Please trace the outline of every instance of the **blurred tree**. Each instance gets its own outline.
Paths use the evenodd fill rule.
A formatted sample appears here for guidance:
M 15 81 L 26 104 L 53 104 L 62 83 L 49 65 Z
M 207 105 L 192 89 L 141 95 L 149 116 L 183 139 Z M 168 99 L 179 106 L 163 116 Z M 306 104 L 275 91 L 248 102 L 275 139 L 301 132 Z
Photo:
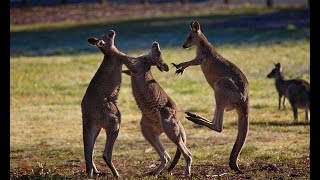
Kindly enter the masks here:
M 149 4 L 149 0 L 141 0 L 141 3 L 144 4 Z
M 61 4 L 66 4 L 67 2 L 67 0 L 61 0 Z
M 97 0 L 98 3 L 103 4 L 107 4 L 108 2 L 108 0 Z
M 267 0 L 267 6 L 268 8 L 272 8 L 274 5 L 274 1 L 272 0 Z
M 23 7 L 27 6 L 27 0 L 21 0 L 21 6 Z
M 229 4 L 229 0 L 224 0 L 224 4 Z
M 181 4 L 187 4 L 188 2 L 188 0 L 180 0 Z

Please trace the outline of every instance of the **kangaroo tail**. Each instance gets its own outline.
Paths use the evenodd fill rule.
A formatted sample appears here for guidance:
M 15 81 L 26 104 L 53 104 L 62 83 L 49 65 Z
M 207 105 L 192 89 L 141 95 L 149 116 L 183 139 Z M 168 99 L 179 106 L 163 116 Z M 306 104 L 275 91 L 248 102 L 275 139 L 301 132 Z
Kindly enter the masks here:
M 237 162 L 238 157 L 246 140 L 248 131 L 249 124 L 248 111 L 248 103 L 246 103 L 238 108 L 237 107 L 238 121 L 238 132 L 236 140 L 230 155 L 229 161 L 229 165 L 231 169 L 237 172 L 242 174 L 243 173 L 239 168 Z
M 175 155 L 172 161 L 172 162 L 168 168 L 168 172 L 171 172 L 174 167 L 175 167 L 179 160 L 181 156 L 181 151 L 177 148 Z

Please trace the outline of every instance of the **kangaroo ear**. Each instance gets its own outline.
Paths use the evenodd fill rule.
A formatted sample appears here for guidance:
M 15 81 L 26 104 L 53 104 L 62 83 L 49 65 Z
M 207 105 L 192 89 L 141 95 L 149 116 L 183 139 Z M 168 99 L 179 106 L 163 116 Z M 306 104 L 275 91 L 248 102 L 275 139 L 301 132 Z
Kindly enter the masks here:
M 200 30 L 200 25 L 198 21 L 192 21 L 191 24 L 191 29 L 196 32 L 196 31 Z M 193 22 L 193 23 L 192 24 L 192 22 Z
M 158 42 L 155 41 L 154 43 L 153 41 L 152 48 L 154 50 L 160 51 L 160 47 Z
M 109 34 L 108 35 L 109 38 L 114 39 L 114 38 L 116 34 L 114 30 L 110 30 Z
M 190 23 L 190 27 L 192 31 L 193 29 L 193 25 L 195 21 L 193 19 Z
M 276 66 L 274 67 L 281 68 L 281 64 L 279 63 L 278 63 L 274 65 Z
M 97 45 L 97 44 L 99 40 L 95 38 L 89 38 L 88 41 L 88 43 L 94 46 Z

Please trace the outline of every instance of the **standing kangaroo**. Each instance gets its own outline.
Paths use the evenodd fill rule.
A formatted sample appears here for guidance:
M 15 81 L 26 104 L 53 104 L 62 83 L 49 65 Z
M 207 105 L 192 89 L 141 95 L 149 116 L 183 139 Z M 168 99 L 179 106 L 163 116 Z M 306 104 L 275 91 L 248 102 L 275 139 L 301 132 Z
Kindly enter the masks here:
M 141 56 L 137 58 L 129 58 L 123 62 L 129 70 L 123 71 L 125 73 L 131 76 L 132 92 L 138 106 L 142 113 L 142 117 L 140 123 L 142 133 L 146 140 L 154 147 L 161 159 L 161 164 L 154 170 L 149 173 L 156 176 L 164 169 L 166 165 L 171 159 L 169 155 L 165 150 L 159 139 L 160 134 L 164 132 L 172 142 L 176 144 L 177 148 L 175 156 L 171 164 L 168 169 L 169 172 L 175 167 L 182 153 L 186 163 L 185 170 L 185 175 L 190 176 L 191 174 L 191 166 L 192 158 L 190 153 L 186 146 L 186 136 L 185 131 L 181 123 L 177 117 L 177 108 L 174 102 L 165 92 L 155 80 L 152 75 L 151 70 L 151 66 L 156 66 L 161 71 L 168 71 L 169 69 L 166 63 L 162 60 L 160 48 L 158 42 L 153 42 L 151 51 L 146 55 Z
M 93 151 L 95 142 L 100 132 L 101 128 L 105 128 L 107 136 L 103 158 L 112 172 L 114 176 L 118 177 L 119 175 L 112 162 L 112 155 L 113 147 L 119 132 L 121 120 L 121 115 L 116 103 L 121 83 L 122 68 L 121 57 L 125 56 L 124 54 L 118 51 L 114 44 L 115 31 L 111 30 L 109 34 L 105 34 L 99 39 L 93 38 L 89 38 L 88 41 L 91 45 L 97 46 L 101 50 L 104 55 L 103 61 L 91 81 L 88 87 L 81 103 L 83 126 L 83 134 L 84 152 L 86 164 L 86 171 L 89 176 L 93 176 L 93 171 L 99 173 L 93 161 Z
M 285 80 L 284 77 L 283 71 L 280 63 L 276 63 L 278 64 L 274 64 L 275 66 L 267 76 L 269 78 L 275 78 L 275 84 L 279 99 L 279 105 L 278 109 L 280 109 L 282 96 L 284 97 L 283 100 L 283 107 L 285 103 L 285 98 L 287 97 L 291 105 L 294 116 L 294 120 L 297 121 L 298 119 L 298 108 L 304 108 L 305 110 L 305 121 L 308 121 L 308 115 L 310 107 L 310 85 L 307 81 L 300 79 L 295 79 Z
M 231 169 L 239 173 L 243 173 L 239 168 L 237 164 L 237 159 L 245 142 L 247 135 L 249 123 L 249 109 L 248 82 L 245 76 L 237 66 L 220 55 L 212 44 L 211 45 L 205 36 L 201 31 L 199 22 L 195 21 L 191 21 L 191 31 L 183 45 L 183 48 L 188 48 L 194 45 L 197 45 L 196 53 L 196 57 L 190 61 L 177 64 L 172 63 L 177 69 L 176 74 L 183 73 L 184 69 L 190 66 L 202 65 L 200 66 L 206 79 L 209 84 L 213 89 L 216 103 L 216 107 L 213 120 L 211 122 L 205 118 L 193 113 L 187 112 L 187 119 L 197 124 L 205 126 L 217 132 L 222 132 L 223 126 L 223 114 L 225 109 L 228 111 L 235 109 L 238 115 L 238 132 L 236 140 L 230 155 L 229 164 Z

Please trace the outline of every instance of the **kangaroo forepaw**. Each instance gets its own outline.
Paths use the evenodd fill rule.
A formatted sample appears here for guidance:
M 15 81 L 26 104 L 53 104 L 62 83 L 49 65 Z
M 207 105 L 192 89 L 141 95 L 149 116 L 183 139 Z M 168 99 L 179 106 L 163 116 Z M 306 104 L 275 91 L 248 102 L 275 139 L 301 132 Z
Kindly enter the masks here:
M 172 65 L 172 67 L 174 67 L 178 69 L 178 67 L 175 63 L 171 63 Z
M 178 68 L 175 72 L 175 75 L 177 75 L 181 74 L 182 75 L 184 71 L 184 69 L 180 68 L 179 70 Z
M 173 66 L 174 67 L 176 68 L 175 75 L 177 75 L 181 74 L 182 75 L 184 71 L 184 68 L 183 68 L 178 65 L 174 63 L 171 63 Z

